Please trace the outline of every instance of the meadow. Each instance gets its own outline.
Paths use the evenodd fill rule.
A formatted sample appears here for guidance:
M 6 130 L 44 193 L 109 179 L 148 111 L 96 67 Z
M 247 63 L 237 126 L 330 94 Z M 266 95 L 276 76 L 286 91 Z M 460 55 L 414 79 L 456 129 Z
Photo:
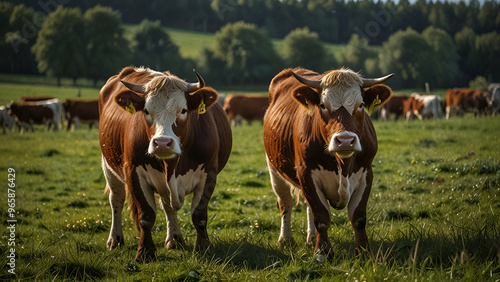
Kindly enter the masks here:
M 48 132 L 39 125 L 32 134 L 0 133 L 0 177 L 2 185 L 0 200 L 2 226 L 0 230 L 1 280 L 108 280 L 131 281 L 157 280 L 164 281 L 243 281 L 254 280 L 307 281 L 347 281 L 418 280 L 499 281 L 500 275 L 500 117 L 483 117 L 476 119 L 470 114 L 462 118 L 443 120 L 374 122 L 378 134 L 379 150 L 374 162 L 374 181 L 368 205 L 367 231 L 372 255 L 360 258 L 354 257 L 354 236 L 345 210 L 332 211 L 332 224 L 328 234 L 335 250 L 334 259 L 319 264 L 314 258 L 313 247 L 305 245 L 307 228 L 305 207 L 299 204 L 294 208 L 292 229 L 296 244 L 283 249 L 276 246 L 280 228 L 280 217 L 266 164 L 260 122 L 233 128 L 233 150 L 228 163 L 221 173 L 209 206 L 208 232 L 215 249 L 213 256 L 201 256 L 193 252 L 196 233 L 190 218 L 190 197 L 179 212 L 180 225 L 187 244 L 187 250 L 167 251 L 164 247 L 166 224 L 164 213 L 159 210 L 152 236 L 157 247 L 157 260 L 150 263 L 134 262 L 139 236 L 125 210 L 123 220 L 125 245 L 110 252 L 105 249 L 111 223 L 111 213 L 107 197 L 104 193 L 105 182 L 101 169 L 97 129 L 88 130 L 85 126 L 75 131 Z M 79 90 L 82 98 L 97 97 L 98 89 L 87 86 L 79 88 L 69 86 L 57 87 L 51 82 L 0 76 L 0 105 L 25 95 L 49 95 L 62 98 L 75 97 Z M 16 249 L 15 275 L 9 273 L 8 258 L 12 248 Z M 14 236 L 15 246 L 8 245 L 12 237 L 7 220 L 17 220 Z M 15 197 L 14 218 L 9 217 L 8 201 Z M 14 196 L 8 194 L 8 183 L 16 184 Z M 8 176 L 10 168 L 16 171 L 14 178 Z

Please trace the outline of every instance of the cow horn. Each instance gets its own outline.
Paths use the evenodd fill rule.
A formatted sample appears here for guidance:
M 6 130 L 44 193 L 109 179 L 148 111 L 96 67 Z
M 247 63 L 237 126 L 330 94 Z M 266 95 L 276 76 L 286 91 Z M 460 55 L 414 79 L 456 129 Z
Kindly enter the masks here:
M 145 85 L 142 85 L 130 83 L 122 80 L 121 81 L 126 87 L 135 92 L 143 94 L 145 93 Z
M 187 93 L 191 93 L 195 91 L 204 87 L 205 85 L 205 83 L 203 79 L 199 73 L 194 69 L 193 70 L 197 77 L 198 82 L 196 83 L 188 83 L 187 88 Z
M 307 79 L 296 74 L 292 71 L 290 71 L 293 76 L 300 82 L 306 85 L 316 89 L 322 89 L 321 84 L 321 80 L 313 80 Z
M 394 75 L 394 73 L 393 73 L 386 76 L 378 78 L 362 78 L 363 84 L 363 88 L 367 88 L 377 84 L 380 84 L 384 82 Z

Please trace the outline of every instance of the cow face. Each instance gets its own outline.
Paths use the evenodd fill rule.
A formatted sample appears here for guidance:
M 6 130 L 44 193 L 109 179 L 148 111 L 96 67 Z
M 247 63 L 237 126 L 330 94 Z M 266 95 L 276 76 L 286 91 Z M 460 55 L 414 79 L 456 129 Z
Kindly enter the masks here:
M 198 111 L 199 114 L 203 114 L 213 103 L 217 101 L 218 95 L 216 91 L 210 88 L 202 88 L 205 84 L 198 73 L 199 83 L 195 84 L 189 84 L 172 75 L 164 75 L 155 77 L 149 83 L 142 85 L 137 85 L 122 81 L 125 86 L 135 92 L 125 91 L 120 93 L 115 97 L 115 101 L 124 109 L 132 114 L 143 114 L 147 126 L 147 134 L 149 141 L 148 153 L 160 159 L 172 159 L 182 153 L 182 143 L 189 131 L 189 117 L 193 111 Z
M 309 113 L 313 113 L 317 106 L 323 122 L 322 135 L 329 152 L 336 155 L 342 159 L 346 159 L 351 157 L 356 152 L 362 151 L 360 139 L 364 128 L 365 108 L 372 111 L 381 106 L 389 99 L 392 94 L 390 88 L 384 85 L 375 85 L 381 83 L 388 79 L 391 75 L 378 79 L 364 79 L 358 74 L 348 69 L 342 69 L 329 72 L 324 76 L 322 80 L 309 80 L 292 73 L 299 81 L 305 84 L 294 89 L 292 93 L 293 97 L 300 103 L 307 108 Z

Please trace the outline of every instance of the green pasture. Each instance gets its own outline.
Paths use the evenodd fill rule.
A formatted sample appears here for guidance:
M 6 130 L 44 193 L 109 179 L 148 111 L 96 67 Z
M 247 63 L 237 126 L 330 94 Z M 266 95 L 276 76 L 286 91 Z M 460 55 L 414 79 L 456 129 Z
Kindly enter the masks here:
M 0 134 L 0 177 L 3 189 L 0 195 L 1 218 L 0 241 L 1 265 L 0 280 L 31 280 L 194 281 L 246 281 L 250 280 L 313 281 L 449 281 L 499 281 L 500 272 L 500 116 L 475 119 L 471 114 L 459 119 L 404 122 L 374 122 L 379 140 L 379 150 L 373 164 L 375 176 L 367 211 L 367 231 L 371 246 L 371 255 L 359 258 L 354 257 L 354 237 L 345 210 L 333 211 L 329 236 L 335 251 L 334 258 L 324 263 L 314 261 L 313 247 L 305 245 L 307 228 L 305 207 L 300 204 L 294 208 L 292 229 L 296 244 L 284 249 L 276 247 L 280 226 L 280 216 L 269 180 L 262 137 L 262 125 L 258 123 L 233 128 L 234 145 L 229 162 L 219 175 L 217 185 L 209 206 L 208 232 L 214 247 L 213 256 L 202 256 L 193 252 L 196 233 L 190 218 L 190 196 L 179 213 L 179 220 L 187 246 L 186 250 L 167 251 L 164 247 L 166 232 L 165 216 L 160 208 L 153 231 L 153 238 L 157 247 L 157 260 L 150 263 L 138 263 L 134 261 L 139 240 L 131 219 L 124 213 L 125 246 L 111 251 L 105 249 L 111 223 L 111 213 L 107 197 L 104 193 L 105 182 L 101 169 L 97 129 L 89 130 L 84 126 L 74 131 L 47 132 L 42 126 L 36 127 L 34 133 L 14 133 Z M 80 88 L 71 86 L 56 87 L 52 84 L 33 80 L 6 82 L 5 77 L 0 76 L 0 105 L 25 95 L 49 95 L 63 98 L 76 96 Z M 11 234 L 8 225 L 8 168 L 15 169 L 15 246 L 8 245 Z M 15 275 L 8 273 L 7 258 L 12 248 L 16 248 Z M 97 97 L 98 89 L 87 86 L 80 89 L 82 98 Z

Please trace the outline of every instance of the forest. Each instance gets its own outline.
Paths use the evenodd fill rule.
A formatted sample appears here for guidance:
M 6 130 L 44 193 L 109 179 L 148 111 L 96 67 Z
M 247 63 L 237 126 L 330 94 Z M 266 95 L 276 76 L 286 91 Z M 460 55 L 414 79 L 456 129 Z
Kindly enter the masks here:
M 366 75 L 378 75 L 393 72 L 397 74 L 391 86 L 398 88 L 421 88 L 426 81 L 433 86 L 442 88 L 468 85 L 469 81 L 481 77 L 490 82 L 500 80 L 500 2 L 489 0 L 481 3 L 477 0 L 456 3 L 419 0 L 412 3 L 407 0 L 398 1 L 292 0 L 226 0 L 151 1 L 146 4 L 135 1 L 80 1 L 60 0 L 34 1 L 23 0 L 14 2 L 0 2 L 0 50 L 7 55 L 0 59 L 0 73 L 44 74 L 56 77 L 89 78 L 97 82 L 118 72 L 120 68 L 132 64 L 172 71 L 182 77 L 191 77 L 193 67 L 205 72 L 215 69 L 223 71 L 225 75 L 208 74 L 215 84 L 265 84 L 283 67 L 304 66 L 320 72 L 342 66 L 347 66 Z M 195 60 L 180 56 L 179 47 L 172 43 L 164 27 L 192 30 L 215 34 L 215 48 L 204 48 Z M 324 48 L 323 43 L 345 44 L 346 48 L 340 53 L 332 54 Z M 277 50 L 271 40 L 283 40 L 283 48 Z M 132 34 L 125 34 L 125 25 L 136 25 Z

